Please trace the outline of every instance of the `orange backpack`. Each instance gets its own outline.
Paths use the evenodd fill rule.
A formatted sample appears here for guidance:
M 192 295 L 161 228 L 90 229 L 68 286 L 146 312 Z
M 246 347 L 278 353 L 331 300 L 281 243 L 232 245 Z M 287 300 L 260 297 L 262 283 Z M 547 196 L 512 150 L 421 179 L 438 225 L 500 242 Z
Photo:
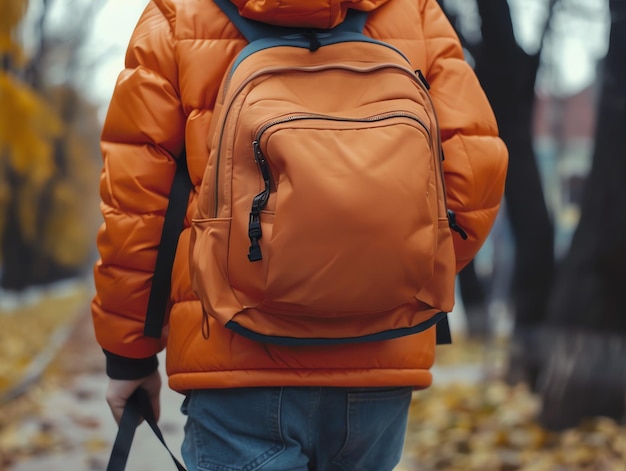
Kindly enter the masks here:
M 190 261 L 192 285 L 203 306 L 205 333 L 208 337 L 208 315 L 239 334 L 258 341 L 288 345 L 339 343 L 381 340 L 417 333 L 434 325 L 452 309 L 454 300 L 455 260 L 441 164 L 442 152 L 438 125 L 425 79 L 396 48 L 361 34 L 367 14 L 351 10 L 345 22 L 332 30 L 312 31 L 274 27 L 242 18 L 230 0 L 215 0 L 250 43 L 235 60 L 222 83 L 212 122 L 210 155 L 199 192 L 197 212 L 192 222 Z

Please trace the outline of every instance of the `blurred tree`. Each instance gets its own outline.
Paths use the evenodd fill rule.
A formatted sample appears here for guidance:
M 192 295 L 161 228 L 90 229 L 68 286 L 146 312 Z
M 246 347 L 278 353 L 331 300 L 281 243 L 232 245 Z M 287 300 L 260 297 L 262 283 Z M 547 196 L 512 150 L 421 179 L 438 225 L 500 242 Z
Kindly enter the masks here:
M 626 419 L 626 300 L 622 291 L 626 285 L 626 212 L 622 203 L 626 206 L 624 183 L 626 179 L 626 145 L 624 141 L 626 124 L 626 0 L 609 0 L 611 26 L 608 52 L 604 60 L 592 165 L 586 184 L 581 205 L 581 216 L 570 246 L 556 280 L 549 307 L 550 336 L 556 347 L 551 349 L 540 387 L 543 400 L 541 419 L 546 426 L 558 429 L 575 426 L 582 419 L 592 416 L 607 416 L 617 420 Z
M 549 14 L 542 32 L 538 50 L 530 54 L 524 51 L 516 40 L 509 6 L 507 2 L 495 2 L 487 0 L 476 0 L 481 21 L 482 42 L 475 52 L 477 73 L 493 105 L 502 137 L 508 146 L 510 157 L 505 192 L 506 210 L 515 242 L 515 253 L 511 295 L 515 321 L 508 375 L 508 380 L 512 383 L 526 381 L 535 389 L 543 359 L 541 333 L 548 314 L 548 303 L 555 269 L 554 248 L 554 230 L 545 199 L 533 143 L 533 125 L 535 106 L 535 87 L 544 41 L 557 0 L 549 0 L 548 7 Z
M 43 0 L 41 16 L 36 33 L 39 39 L 28 57 L 22 50 L 16 36 L 26 8 L 26 1 L 0 0 L 0 10 L 4 13 L 0 22 L 0 51 L 3 67 L 0 73 L 0 91 L 3 105 L 0 118 L 0 284 L 7 289 L 20 290 L 31 285 L 52 282 L 82 273 L 90 259 L 97 218 L 95 214 L 98 170 L 98 141 L 99 127 L 95 108 L 82 98 L 77 88 L 69 79 L 77 70 L 76 57 L 79 46 L 85 35 L 87 21 L 72 21 L 74 35 L 65 29 L 60 36 L 46 35 L 43 27 L 50 10 L 50 1 Z M 52 56 L 57 67 L 63 63 L 66 76 L 53 86 L 47 79 Z M 86 10 L 71 9 L 73 15 Z
M 474 42 L 462 34 L 458 19 L 452 11 L 448 14 L 475 64 L 477 74 L 493 106 L 503 138 L 509 147 L 510 161 L 505 198 L 507 215 L 512 228 L 516 255 L 511 300 L 515 316 L 510 363 L 507 378 L 512 383 L 525 381 L 543 398 L 540 419 L 546 427 L 554 429 L 573 427 L 587 417 L 606 416 L 619 420 L 625 419 L 626 373 L 626 320 L 621 288 L 626 282 L 626 213 L 619 209 L 624 198 L 623 182 L 626 177 L 626 160 L 619 157 L 626 153 L 622 136 L 626 123 L 626 0 L 610 0 L 611 30 L 609 50 L 604 61 L 602 91 L 600 99 L 592 169 L 586 181 L 579 222 L 567 254 L 557 265 L 554 252 L 554 230 L 543 194 L 540 175 L 534 154 L 532 126 L 535 102 L 535 86 L 543 45 L 557 6 L 591 15 L 597 6 L 569 0 L 546 0 L 548 15 L 538 51 L 532 54 L 525 52 L 515 38 L 508 1 L 476 0 L 475 4 L 480 21 L 480 39 Z
M 505 190 L 505 208 L 515 241 L 515 259 L 511 289 L 512 305 L 515 316 L 515 328 L 509 374 L 510 382 L 527 381 L 534 385 L 538 377 L 537 334 L 547 315 L 547 305 L 554 271 L 553 226 L 547 209 L 533 145 L 533 125 L 535 98 L 535 84 L 541 56 L 541 48 L 533 54 L 525 53 L 516 40 L 509 6 L 507 1 L 476 0 L 481 35 L 473 40 L 461 33 L 458 19 L 447 7 L 447 2 L 439 1 L 458 31 L 464 45 L 474 62 L 477 74 L 491 103 L 498 122 L 501 136 L 509 148 L 509 166 Z M 472 316 L 486 316 L 485 296 L 474 272 L 474 267 L 470 264 L 460 276 L 462 300 L 468 299 Z M 485 322 L 470 319 L 469 324 L 481 325 Z M 548 8 L 552 11 L 557 0 L 551 0 Z M 548 30 L 548 21 L 542 35 Z

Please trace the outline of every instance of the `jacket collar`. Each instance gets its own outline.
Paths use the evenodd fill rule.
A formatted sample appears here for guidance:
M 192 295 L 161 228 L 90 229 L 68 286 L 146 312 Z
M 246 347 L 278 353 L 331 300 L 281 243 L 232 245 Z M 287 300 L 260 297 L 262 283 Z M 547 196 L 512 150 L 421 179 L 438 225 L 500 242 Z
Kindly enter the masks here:
M 331 28 L 341 23 L 344 19 L 348 8 L 366 11 L 371 11 L 390 0 L 231 0 L 238 8 L 242 16 L 255 20 L 277 25 L 326 29 Z

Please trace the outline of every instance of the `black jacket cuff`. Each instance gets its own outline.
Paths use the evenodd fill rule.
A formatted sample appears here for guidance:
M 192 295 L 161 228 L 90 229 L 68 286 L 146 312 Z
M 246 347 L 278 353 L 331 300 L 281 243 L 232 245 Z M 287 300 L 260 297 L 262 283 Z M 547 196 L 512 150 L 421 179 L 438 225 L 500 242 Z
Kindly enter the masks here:
M 131 380 L 140 379 L 150 375 L 158 369 L 158 359 L 156 355 L 146 358 L 139 359 L 123 357 L 105 350 L 103 350 L 106 358 L 106 373 L 109 378 L 120 380 Z

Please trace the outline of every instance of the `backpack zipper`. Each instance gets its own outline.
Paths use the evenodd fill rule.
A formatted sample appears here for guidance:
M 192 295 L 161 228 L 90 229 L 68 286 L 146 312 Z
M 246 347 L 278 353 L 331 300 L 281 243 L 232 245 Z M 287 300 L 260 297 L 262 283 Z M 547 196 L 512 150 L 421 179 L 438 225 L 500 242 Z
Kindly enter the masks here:
M 257 261 L 262 259 L 261 249 L 258 242 L 262 235 L 262 230 L 260 220 L 260 213 L 265 207 L 269 199 L 271 183 L 271 171 L 268 163 L 261 150 L 259 140 L 253 141 L 254 158 L 261 172 L 264 182 L 264 190 L 255 196 L 253 199 L 248 228 L 248 235 L 251 243 L 249 250 L 248 257 L 249 261 Z
M 456 223 L 456 215 L 453 210 L 448 209 L 447 200 L 447 194 L 444 173 L 443 164 L 444 156 L 440 131 L 436 137 L 436 145 L 438 149 L 438 161 L 440 172 L 441 182 L 443 194 L 444 207 L 448 221 L 449 227 L 460 235 L 463 240 L 467 240 L 468 236 L 461 226 Z M 434 103 L 430 94 L 430 85 L 420 69 L 415 71 L 418 84 L 424 92 L 430 104 L 433 116 L 438 130 L 440 128 L 437 114 L 434 107 Z
M 396 118 L 406 118 L 417 122 L 425 131 L 429 139 L 431 150 L 433 141 L 431 133 L 428 127 L 421 118 L 410 112 L 397 111 L 384 113 L 363 118 L 351 118 L 332 116 L 312 113 L 308 114 L 297 114 L 273 120 L 262 126 L 257 133 L 253 143 L 254 157 L 264 181 L 264 189 L 253 198 L 249 219 L 248 234 L 251 243 L 248 254 L 248 259 L 252 262 L 262 260 L 262 255 L 259 240 L 262 236 L 260 217 L 261 212 L 265 207 L 269 199 L 272 175 L 269 164 L 262 152 L 260 142 L 263 134 L 272 127 L 277 125 L 300 120 L 325 120 L 341 122 L 366 123 L 381 121 Z
M 285 66 L 271 67 L 259 70 L 252 74 L 243 82 L 238 86 L 236 90 L 232 93 L 230 102 L 225 103 L 225 117 L 222 122 L 226 121 L 234 103 L 235 99 L 239 94 L 250 82 L 263 75 L 285 71 L 291 71 L 314 72 L 335 69 L 346 70 L 359 73 L 370 72 L 387 68 L 392 68 L 397 69 L 405 73 L 422 87 L 423 85 L 412 70 L 406 67 L 393 63 L 382 63 L 371 66 L 363 67 L 349 66 L 338 64 L 315 66 L 305 66 L 301 67 Z M 214 200 L 213 217 L 218 218 L 219 198 L 219 190 L 220 162 L 221 152 L 225 131 L 225 126 L 221 127 L 217 150 L 214 192 Z M 233 68 L 229 73 L 225 81 L 222 93 L 222 100 L 225 100 L 235 69 Z
M 407 118 L 418 122 L 425 131 L 430 139 L 433 139 L 430 130 L 421 118 L 411 112 L 397 111 L 393 111 L 362 118 L 353 118 L 320 114 L 310 113 L 295 114 L 273 120 L 267 123 L 258 131 L 254 142 L 260 142 L 263 133 L 268 129 L 276 125 L 299 120 L 316 119 L 343 122 L 366 123 L 371 122 L 382 121 L 386 119 L 399 118 Z

